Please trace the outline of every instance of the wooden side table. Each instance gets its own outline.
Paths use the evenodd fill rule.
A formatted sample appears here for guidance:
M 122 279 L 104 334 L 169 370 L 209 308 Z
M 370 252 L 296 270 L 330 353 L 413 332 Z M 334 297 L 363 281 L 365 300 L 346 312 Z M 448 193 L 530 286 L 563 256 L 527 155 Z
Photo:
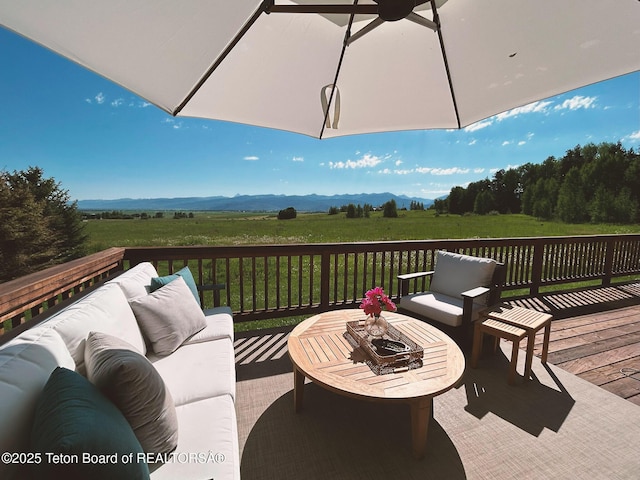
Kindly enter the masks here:
M 478 320 L 475 325 L 474 332 L 474 340 L 471 367 L 475 369 L 482 345 L 482 339 L 484 332 L 499 338 L 504 338 L 513 342 L 513 346 L 509 379 L 510 384 L 515 383 L 515 366 L 517 362 L 517 351 L 521 338 L 527 337 L 527 345 L 524 378 L 530 380 L 535 339 L 536 333 L 544 327 L 543 347 L 541 357 L 542 363 L 547 363 L 548 347 L 551 327 L 552 315 L 520 307 L 500 304 L 486 310 L 481 314 L 486 320 Z

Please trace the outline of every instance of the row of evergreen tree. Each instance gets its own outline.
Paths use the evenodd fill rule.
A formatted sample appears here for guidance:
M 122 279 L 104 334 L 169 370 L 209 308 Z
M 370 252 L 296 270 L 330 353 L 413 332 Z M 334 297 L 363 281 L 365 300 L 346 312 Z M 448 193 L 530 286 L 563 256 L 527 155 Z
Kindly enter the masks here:
M 370 218 L 370 212 L 377 210 L 370 204 L 365 203 L 364 206 L 352 204 L 344 205 L 339 208 L 334 206 L 330 207 L 328 214 L 331 215 L 336 215 L 339 213 L 346 213 L 347 218 Z M 383 217 L 393 218 L 398 217 L 396 200 L 392 199 L 383 204 L 380 208 L 383 213 Z M 424 206 L 421 207 L 424 211 Z
M 433 207 L 440 213 L 462 214 L 467 213 L 486 214 L 491 212 L 508 213 L 522 213 L 544 219 L 556 219 L 569 223 L 636 223 L 640 221 L 640 155 L 632 149 L 625 149 L 621 144 L 603 143 L 578 146 L 566 152 L 565 156 L 559 159 L 550 157 L 540 164 L 528 163 L 513 169 L 497 171 L 493 178 L 471 183 L 466 187 L 454 187 L 446 199 L 435 201 Z
M 117 211 L 94 212 L 82 212 L 82 219 L 87 220 L 114 219 L 122 219 L 126 220 L 133 219 L 140 219 L 145 220 L 153 218 L 156 219 L 160 219 L 164 218 L 164 212 L 157 212 L 152 215 L 145 212 L 139 213 L 126 213 L 122 211 Z M 174 219 L 193 218 L 196 216 L 191 212 L 188 213 L 180 211 L 181 212 L 174 212 L 173 217 Z

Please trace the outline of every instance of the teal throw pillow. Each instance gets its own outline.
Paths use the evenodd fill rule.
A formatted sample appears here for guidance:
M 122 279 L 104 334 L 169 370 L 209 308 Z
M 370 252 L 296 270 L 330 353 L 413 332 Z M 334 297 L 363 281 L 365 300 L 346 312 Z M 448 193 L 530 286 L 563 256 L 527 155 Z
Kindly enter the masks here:
M 173 274 L 165 276 L 151 278 L 150 291 L 153 292 L 166 285 L 177 278 L 182 277 L 194 296 L 199 306 L 200 304 L 200 298 L 195 280 L 188 266 L 185 267 Z
M 42 453 L 42 461 L 33 468 L 34 478 L 62 478 L 66 480 L 85 479 L 96 480 L 109 479 L 149 479 L 148 465 L 144 461 L 143 450 L 127 421 L 117 407 L 101 394 L 98 389 L 78 373 L 58 366 L 52 373 L 37 402 L 35 418 L 31 433 L 30 451 Z M 55 463 L 55 458 L 65 458 L 67 463 Z

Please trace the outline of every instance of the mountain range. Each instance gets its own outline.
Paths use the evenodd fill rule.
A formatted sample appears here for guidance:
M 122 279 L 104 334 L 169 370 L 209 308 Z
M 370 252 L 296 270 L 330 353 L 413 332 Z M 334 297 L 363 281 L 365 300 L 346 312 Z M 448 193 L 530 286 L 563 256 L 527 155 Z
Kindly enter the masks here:
M 108 211 L 132 210 L 141 211 L 169 211 L 278 211 L 286 208 L 292 207 L 301 212 L 320 212 L 327 211 L 331 207 L 339 207 L 350 204 L 361 205 L 368 204 L 377 207 L 392 199 L 396 201 L 398 209 L 405 207 L 409 210 L 411 202 L 417 202 L 422 203 L 426 209 L 432 204 L 433 200 L 405 196 L 388 193 L 346 194 L 329 196 L 312 194 L 308 195 L 237 195 L 233 197 L 214 196 L 210 197 L 158 198 L 145 198 L 137 199 L 127 198 L 108 200 L 78 200 L 78 210 Z

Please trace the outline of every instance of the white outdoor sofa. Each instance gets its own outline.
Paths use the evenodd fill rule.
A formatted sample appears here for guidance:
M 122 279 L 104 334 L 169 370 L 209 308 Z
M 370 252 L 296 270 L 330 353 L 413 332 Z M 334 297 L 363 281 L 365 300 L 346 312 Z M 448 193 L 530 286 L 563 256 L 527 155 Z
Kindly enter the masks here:
M 185 277 L 164 279 L 165 285 L 150 294 L 151 279 L 159 276 L 151 263 L 142 263 L 125 272 L 39 324 L 27 330 L 0 347 L 0 451 L 12 454 L 0 463 L 0 479 L 25 479 L 35 468 L 38 474 L 62 474 L 67 478 L 148 478 L 147 467 L 153 480 L 240 479 L 239 451 L 235 405 L 235 368 L 233 342 L 233 321 L 230 309 L 223 306 L 202 312 Z M 55 420 L 76 408 L 86 408 L 87 398 L 96 399 L 82 414 L 99 415 L 102 422 L 91 427 L 71 425 L 71 434 L 64 433 Z M 131 435 L 137 415 L 148 415 L 152 411 L 159 417 Z M 121 419 L 128 401 L 141 403 L 144 408 L 129 412 L 133 419 L 123 426 Z M 145 443 L 155 445 L 162 455 L 151 454 L 135 441 L 142 435 L 159 436 L 163 438 L 145 438 Z M 113 445 L 99 449 L 108 434 L 117 436 L 117 455 L 113 455 Z M 129 378 L 118 369 L 123 363 L 145 375 Z M 77 456 L 78 449 L 90 449 L 84 445 L 77 446 L 74 435 L 98 450 Z M 56 451 L 43 448 L 67 452 L 67 457 L 53 456 Z M 70 465 L 50 465 L 65 458 Z M 95 379 L 100 388 L 85 379 L 85 375 Z M 118 402 L 124 400 L 124 407 L 106 395 L 116 395 Z M 119 468 L 135 468 L 122 473 Z M 104 422 L 103 410 L 108 412 Z

